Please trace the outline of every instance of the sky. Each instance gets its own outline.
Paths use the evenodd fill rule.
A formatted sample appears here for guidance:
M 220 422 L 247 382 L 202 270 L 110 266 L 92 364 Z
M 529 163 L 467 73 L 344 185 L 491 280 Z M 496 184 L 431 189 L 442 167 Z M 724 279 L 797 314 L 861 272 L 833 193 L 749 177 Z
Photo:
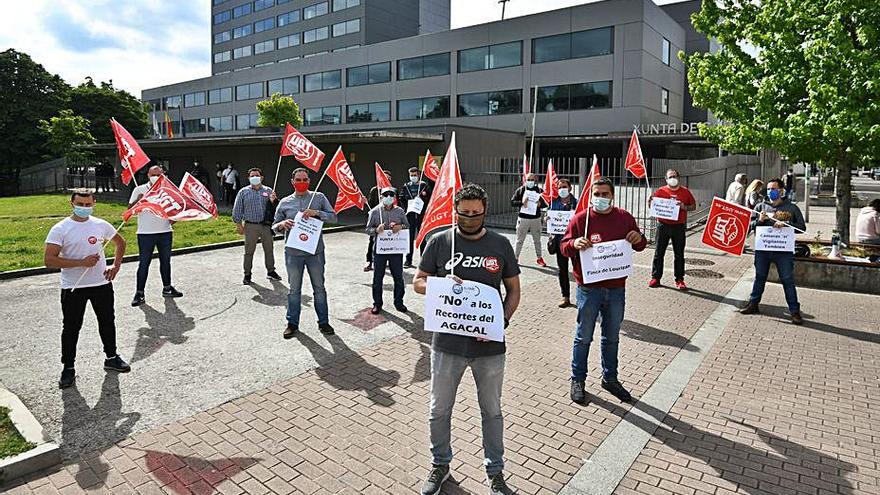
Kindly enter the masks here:
M 52 73 L 58 74 L 70 84 L 77 85 L 90 75 L 96 82 L 112 80 L 115 87 L 124 89 L 139 97 L 142 89 L 210 76 L 211 39 L 210 30 L 210 0 L 26 0 L 15 2 L 5 8 L 0 20 L 0 52 L 10 48 L 26 53 Z M 452 29 L 501 19 L 501 5 L 495 0 L 451 0 Z M 586 3 L 590 0 L 510 0 L 505 8 L 507 18 Z

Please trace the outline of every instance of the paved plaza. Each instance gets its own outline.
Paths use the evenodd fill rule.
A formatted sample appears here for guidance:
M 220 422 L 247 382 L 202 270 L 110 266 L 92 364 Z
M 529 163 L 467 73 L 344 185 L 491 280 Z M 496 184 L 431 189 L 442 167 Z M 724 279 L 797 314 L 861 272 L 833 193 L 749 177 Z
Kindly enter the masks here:
M 176 300 L 161 299 L 157 265 L 150 274 L 145 307 L 130 308 L 136 264 L 125 264 L 115 285 L 119 349 L 134 371 L 121 375 L 104 373 L 94 317 L 88 314 L 79 342 L 77 387 L 58 391 L 60 315 L 58 274 L 1 282 L 0 384 L 19 396 L 62 448 L 65 461 L 61 467 L 0 487 L 9 493 L 225 493 L 416 493 L 429 468 L 427 420 L 430 382 L 430 335 L 422 330 L 422 298 L 407 288 L 408 313 L 369 314 L 371 274 L 361 272 L 367 236 L 355 231 L 327 235 L 327 284 L 334 337 L 319 334 L 308 296 L 299 335 L 291 340 L 282 340 L 287 283 L 266 280 L 258 251 L 253 286 L 241 286 L 241 247 L 173 257 L 174 283 L 186 296 Z M 635 255 L 636 271 L 630 279 L 620 350 L 620 378 L 637 399 L 634 404 L 622 404 L 599 387 L 598 339 L 592 346 L 587 387 L 593 398 L 587 406 L 574 405 L 568 398 L 571 349 L 576 309 L 558 309 L 559 291 L 554 267 L 536 268 L 530 244 L 523 249 L 523 300 L 507 332 L 508 350 L 504 392 L 506 475 L 516 493 L 837 494 L 880 494 L 880 297 L 799 288 L 806 323 L 800 328 L 787 323 L 781 286 L 768 284 L 761 315 L 743 316 L 734 311 L 751 287 L 751 256 L 739 258 L 704 249 L 692 234 L 688 254 L 688 292 L 646 288 L 653 249 Z M 479 411 L 472 378 L 465 374 L 454 413 L 452 476 L 443 493 L 485 493 Z M 283 260 L 282 245 L 276 242 L 276 259 Z

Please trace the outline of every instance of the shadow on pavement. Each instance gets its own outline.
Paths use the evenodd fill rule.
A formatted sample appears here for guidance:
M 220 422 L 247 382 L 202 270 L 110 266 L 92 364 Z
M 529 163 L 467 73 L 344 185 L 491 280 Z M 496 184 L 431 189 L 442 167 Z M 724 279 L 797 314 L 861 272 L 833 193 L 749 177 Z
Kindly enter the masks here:
M 273 279 L 269 279 L 272 287 L 270 288 L 252 282 L 249 286 L 257 292 L 251 299 L 255 302 L 269 306 L 286 307 L 287 301 L 288 288 L 281 282 Z
M 654 344 L 675 347 L 690 351 L 699 351 L 699 348 L 691 343 L 689 339 L 675 333 L 649 326 L 629 320 L 624 320 L 621 326 L 621 333 L 632 339 Z
M 385 313 L 386 317 L 400 327 L 407 331 L 414 340 L 418 341 L 421 353 L 419 358 L 414 367 L 413 374 L 410 384 L 427 381 L 431 379 L 431 350 L 433 333 L 424 330 L 424 321 L 423 317 L 413 312 L 408 312 L 411 322 L 390 313 Z
M 138 307 L 144 314 L 147 326 L 138 329 L 138 336 L 130 363 L 134 363 L 145 359 L 157 351 L 167 343 L 178 345 L 185 343 L 188 339 L 186 333 L 195 328 L 194 318 L 188 316 L 178 307 L 175 298 L 164 298 L 164 313 L 160 313 L 150 305 L 144 304 Z

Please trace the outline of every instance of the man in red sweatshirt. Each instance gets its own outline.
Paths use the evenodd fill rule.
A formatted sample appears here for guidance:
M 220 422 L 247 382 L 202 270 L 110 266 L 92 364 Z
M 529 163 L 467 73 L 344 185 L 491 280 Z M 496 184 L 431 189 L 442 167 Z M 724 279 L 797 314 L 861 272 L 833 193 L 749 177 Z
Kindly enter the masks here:
M 613 206 L 614 186 L 610 180 L 603 178 L 593 183 L 590 208 L 576 215 L 569 224 L 567 231 L 560 244 L 561 253 L 572 260 L 572 267 L 578 287 L 576 296 L 578 313 L 576 334 L 574 339 L 570 398 L 574 402 L 585 405 L 588 401 L 585 386 L 588 352 L 597 319 L 601 313 L 601 339 L 602 387 L 623 402 L 632 400 L 631 394 L 618 381 L 618 350 L 620 326 L 624 318 L 626 277 L 602 280 L 584 285 L 579 251 L 591 248 L 593 244 L 625 239 L 635 251 L 645 250 L 647 242 L 631 214 L 624 210 Z M 587 216 L 589 214 L 588 231 L 585 236 Z

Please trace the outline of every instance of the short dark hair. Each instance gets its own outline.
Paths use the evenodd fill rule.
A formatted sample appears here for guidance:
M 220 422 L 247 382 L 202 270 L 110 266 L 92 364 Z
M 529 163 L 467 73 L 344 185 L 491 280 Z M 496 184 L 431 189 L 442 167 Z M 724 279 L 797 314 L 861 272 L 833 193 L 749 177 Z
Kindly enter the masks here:
M 295 169 L 294 169 L 291 175 L 291 178 L 294 178 L 297 173 L 303 172 L 307 174 L 308 176 L 308 169 L 303 167 L 299 167 Z
M 869 204 L 869 206 L 873 208 L 877 211 L 880 212 L 880 198 L 874 198 Z
M 457 207 L 462 200 L 480 200 L 485 208 L 487 205 L 487 192 L 480 186 L 473 183 L 468 183 L 463 185 L 463 187 L 456 192 L 454 198 L 454 203 Z
M 674 168 L 669 168 L 668 170 L 667 168 L 666 174 L 668 174 L 669 172 L 673 172 L 677 175 L 675 176 L 680 176 L 680 174 L 678 170 Z
M 772 183 L 776 183 L 778 188 L 783 188 L 783 183 L 781 179 L 782 178 L 774 178 L 767 181 L 766 186 L 768 186 Z
M 409 174 L 410 173 L 414 173 L 412 172 L 419 173 L 419 168 L 414 166 L 413 166 L 408 169 Z
M 594 182 L 591 187 L 591 189 L 596 187 L 597 186 L 608 186 L 610 189 L 612 194 L 614 194 L 614 185 L 610 179 L 603 177 Z
M 95 196 L 94 192 L 90 189 L 86 188 L 78 188 L 73 190 L 69 201 L 73 201 L 77 196 L 85 198 L 91 197 L 94 198 Z
M 264 175 L 261 169 L 256 167 L 255 167 L 248 169 L 248 175 L 253 172 L 258 172 L 260 176 L 262 176 Z
M 571 184 L 569 180 L 565 178 L 559 178 L 557 181 L 557 187 L 562 183 L 564 183 L 570 187 Z

